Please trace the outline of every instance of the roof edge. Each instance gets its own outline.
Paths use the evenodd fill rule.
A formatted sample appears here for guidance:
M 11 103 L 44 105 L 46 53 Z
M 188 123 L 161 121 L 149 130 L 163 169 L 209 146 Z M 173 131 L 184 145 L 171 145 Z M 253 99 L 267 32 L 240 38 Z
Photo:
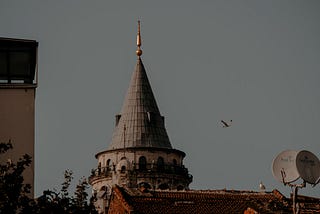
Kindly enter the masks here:
M 99 158 L 97 157 L 103 154 L 116 152 L 127 151 L 135 151 L 139 150 L 148 151 L 148 150 L 153 151 L 162 151 L 170 153 L 178 153 L 184 157 L 186 156 L 185 152 L 181 151 L 181 150 L 169 148 L 151 147 L 130 147 L 126 148 L 122 148 L 116 149 L 105 150 L 100 152 L 95 155 L 95 158 Z
M 38 45 L 38 42 L 36 40 L 28 39 L 11 38 L 6 37 L 0 37 L 0 41 L 4 41 L 15 42 L 23 42 L 30 43 L 34 43 Z

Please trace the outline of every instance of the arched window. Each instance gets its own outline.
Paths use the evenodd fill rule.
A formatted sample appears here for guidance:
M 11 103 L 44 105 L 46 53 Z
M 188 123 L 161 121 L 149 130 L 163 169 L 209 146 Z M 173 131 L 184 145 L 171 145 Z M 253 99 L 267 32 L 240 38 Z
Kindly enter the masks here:
M 109 171 L 111 170 L 110 165 L 111 160 L 109 158 L 106 163 L 106 170 Z
M 179 191 L 184 189 L 185 188 L 181 185 L 178 185 L 177 187 L 177 191 L 178 189 Z
M 102 174 L 101 173 L 101 162 L 99 162 L 98 167 L 98 175 Z
M 177 160 L 175 159 L 173 159 L 173 165 L 177 166 L 175 165 L 177 165 Z
M 157 164 L 158 171 L 159 170 L 164 170 L 164 161 L 163 157 L 158 157 Z
M 159 185 L 158 188 L 162 190 L 164 190 L 169 189 L 169 185 L 167 183 L 163 183 Z
M 119 172 L 124 173 L 125 173 L 126 169 L 126 166 L 122 165 L 124 166 L 121 166 L 121 171 Z
M 139 170 L 146 170 L 146 168 L 147 162 L 145 157 L 143 156 L 142 155 L 139 159 Z
M 151 189 L 151 185 L 149 183 L 145 182 L 142 182 L 137 185 L 140 187 L 145 187 L 147 189 Z

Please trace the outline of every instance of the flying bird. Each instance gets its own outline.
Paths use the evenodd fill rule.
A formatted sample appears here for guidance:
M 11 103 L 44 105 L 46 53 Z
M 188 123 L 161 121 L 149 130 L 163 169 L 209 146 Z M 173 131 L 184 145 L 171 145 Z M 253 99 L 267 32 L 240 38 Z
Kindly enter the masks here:
M 228 122 L 227 122 L 223 120 L 221 120 L 221 124 L 222 123 L 224 128 L 230 127 L 232 123 L 232 120 L 231 120 Z

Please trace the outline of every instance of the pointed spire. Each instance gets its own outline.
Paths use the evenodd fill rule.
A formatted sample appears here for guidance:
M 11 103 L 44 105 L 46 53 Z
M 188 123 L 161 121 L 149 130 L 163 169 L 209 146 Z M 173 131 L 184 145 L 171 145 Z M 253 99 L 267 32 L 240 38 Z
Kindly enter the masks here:
M 167 134 L 164 123 L 164 118 L 160 113 L 147 76 L 144 66 L 140 57 L 142 53 L 140 48 L 141 44 L 140 29 L 140 21 L 138 21 L 137 50 L 136 51 L 138 58 L 135 70 L 132 75 L 131 81 L 121 111 L 121 115 L 116 116 L 116 127 L 113 133 L 112 142 L 108 149 L 118 149 L 138 147 L 172 148 L 172 147 Z
M 141 45 L 141 40 L 140 25 L 140 20 L 138 20 L 138 26 L 137 41 L 137 48 L 136 53 L 139 58 L 142 54 L 142 51 L 140 47 Z
M 131 81 L 124 101 L 120 115 L 118 117 L 118 121 L 114 130 L 111 144 L 109 145 L 109 149 L 119 149 L 137 147 L 172 148 L 170 141 L 167 134 L 164 122 L 164 118 L 160 113 L 150 84 L 143 64 L 140 57 L 138 59 L 135 70 L 132 75 Z M 124 130 L 124 126 L 127 128 Z

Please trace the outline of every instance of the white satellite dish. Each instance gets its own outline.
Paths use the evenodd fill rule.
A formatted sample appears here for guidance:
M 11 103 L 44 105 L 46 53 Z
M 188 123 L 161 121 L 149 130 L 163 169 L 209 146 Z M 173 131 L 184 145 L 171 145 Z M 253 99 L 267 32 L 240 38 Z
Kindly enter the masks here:
M 298 152 L 296 151 L 291 150 L 287 150 L 282 152 L 273 160 L 272 169 L 273 175 L 276 179 L 277 180 L 283 183 L 290 183 L 296 181 L 300 176 L 296 168 L 296 159 Z
M 298 172 L 303 180 L 311 184 L 316 184 L 320 177 L 320 162 L 318 158 L 312 153 L 308 151 L 303 150 L 298 153 L 296 159 L 296 167 Z

